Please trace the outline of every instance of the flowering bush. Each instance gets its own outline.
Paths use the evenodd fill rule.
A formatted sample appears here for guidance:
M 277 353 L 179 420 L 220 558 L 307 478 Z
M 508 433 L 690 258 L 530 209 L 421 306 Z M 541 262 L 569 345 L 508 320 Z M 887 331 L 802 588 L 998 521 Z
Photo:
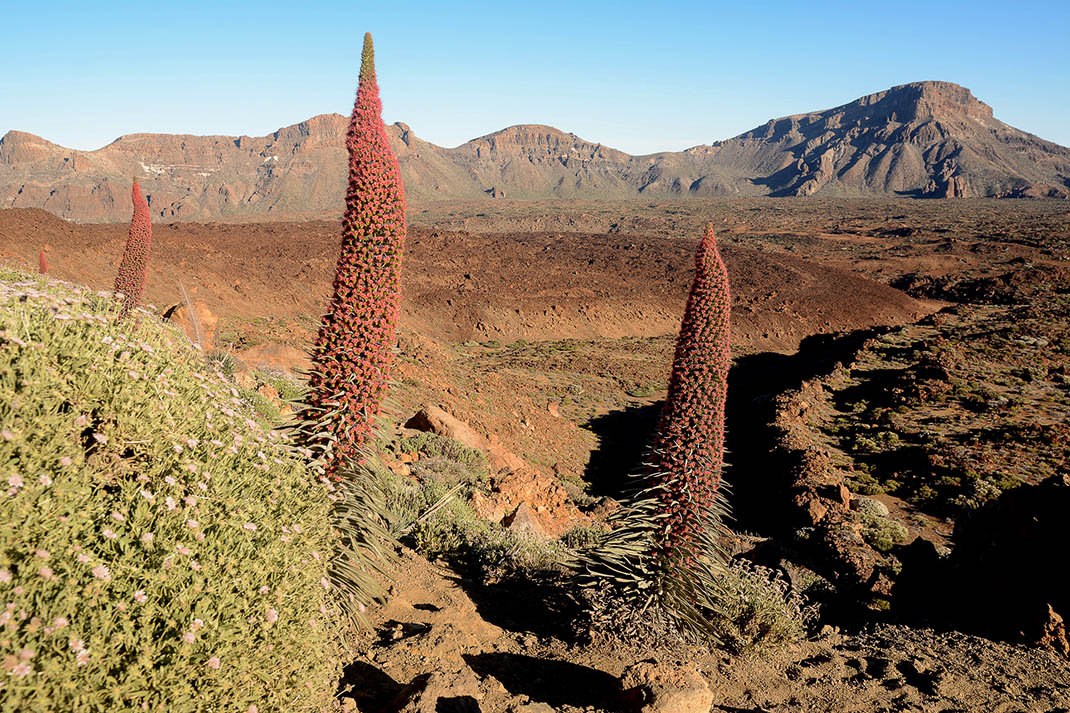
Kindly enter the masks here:
M 148 205 L 141 193 L 139 183 L 135 180 L 132 187 L 133 214 L 126 244 L 115 283 L 115 291 L 123 293 L 124 299 L 120 320 L 136 306 L 144 289 L 151 241 L 151 223 Z
M 221 373 L 212 370 L 176 330 L 154 320 L 116 329 L 119 308 L 108 293 L 94 293 L 0 270 L 0 711 L 320 711 L 331 705 L 339 675 L 341 650 L 327 561 L 334 545 L 329 522 L 329 487 L 311 476 L 303 459 L 276 433 L 267 429 Z
M 389 146 L 381 112 L 371 36 L 365 35 L 357 96 L 347 135 L 349 159 L 349 181 L 343 225 L 343 236 L 329 308 L 324 317 L 313 350 L 314 365 L 309 384 L 309 403 L 315 439 L 333 450 L 327 466 L 329 474 L 337 478 L 345 463 L 359 457 L 361 446 L 369 440 L 386 386 L 392 359 L 391 348 L 397 317 L 400 286 L 400 273 L 406 228 L 404 193 L 397 160 Z

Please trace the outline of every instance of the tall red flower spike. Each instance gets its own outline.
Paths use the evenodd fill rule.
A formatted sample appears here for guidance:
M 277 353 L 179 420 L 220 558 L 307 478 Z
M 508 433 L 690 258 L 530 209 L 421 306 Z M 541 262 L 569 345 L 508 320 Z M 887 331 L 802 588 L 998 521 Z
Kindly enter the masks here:
M 721 476 L 724 452 L 724 425 L 727 379 L 730 366 L 730 294 L 727 270 L 718 251 L 712 225 L 708 223 L 696 257 L 696 273 L 685 311 L 675 353 L 668 394 L 651 454 L 651 472 L 657 482 L 664 516 L 655 539 L 655 557 L 660 563 L 677 562 L 687 568 L 690 561 L 701 553 L 703 543 L 714 535 L 708 530 L 721 511 Z
M 39 253 L 39 274 L 46 274 L 48 271 L 48 267 L 44 250 L 42 249 Z
M 146 278 L 152 231 L 148 205 L 141 193 L 139 183 L 135 180 L 132 187 L 133 213 L 127 241 L 115 283 L 115 291 L 123 293 L 124 299 L 119 318 L 121 320 L 137 305 L 143 292 Z
M 399 306 L 401 265 L 406 231 L 404 193 L 397 158 L 390 148 L 381 115 L 381 103 L 375 74 L 372 35 L 365 35 L 356 101 L 347 134 L 349 173 L 341 250 L 337 264 L 331 300 L 312 352 L 314 366 L 309 383 L 309 405 L 324 416 L 319 432 L 329 434 L 333 452 L 327 475 L 337 479 L 342 466 L 359 455 L 360 446 L 369 439 L 387 384 L 392 358 L 391 350 Z

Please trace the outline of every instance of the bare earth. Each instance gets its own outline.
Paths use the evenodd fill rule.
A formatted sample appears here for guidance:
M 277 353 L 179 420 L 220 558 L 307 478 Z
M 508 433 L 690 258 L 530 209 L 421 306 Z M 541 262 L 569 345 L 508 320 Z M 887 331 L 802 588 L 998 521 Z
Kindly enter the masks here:
M 613 202 L 440 204 L 415 211 L 407 244 L 394 421 L 400 427 L 422 402 L 437 404 L 518 455 L 537 473 L 598 489 L 599 477 L 629 465 L 631 443 L 646 439 L 664 388 L 701 224 L 714 220 L 733 281 L 733 349 L 738 359 L 733 390 L 745 407 L 729 414 L 729 446 L 735 449 L 730 481 L 771 478 L 767 457 L 777 444 L 764 439 L 776 416 L 769 399 L 818 375 L 809 365 L 820 345 L 795 353 L 807 337 L 880 327 L 904 328 L 891 346 L 930 339 L 935 328 L 917 323 L 950 303 L 990 305 L 939 323 L 941 339 L 966 343 L 974 327 L 1015 321 L 991 297 L 1007 284 L 1018 300 L 1044 299 L 1070 287 L 1070 208 L 1060 201 L 931 201 L 695 200 Z M 1070 711 L 1070 662 L 1044 650 L 904 622 L 876 609 L 833 618 L 807 642 L 749 656 L 679 648 L 653 650 L 613 638 L 579 644 L 568 632 L 569 606 L 543 600 L 539 589 L 477 583 L 406 550 L 390 601 L 372 612 L 374 626 L 346 675 L 359 711 L 386 712 L 412 692 L 424 691 L 429 711 L 624 711 L 616 680 L 628 665 L 650 658 L 699 670 L 714 691 L 714 710 L 727 713 L 787 711 Z M 231 350 L 251 366 L 300 367 L 328 295 L 338 243 L 337 222 L 294 223 L 155 225 L 147 299 L 162 309 L 181 301 L 182 288 L 216 318 L 212 348 Z M 126 233 L 123 225 L 77 225 L 36 210 L 4 210 L 0 212 L 0 261 L 34 268 L 43 248 L 53 277 L 110 289 Z M 780 535 L 759 511 L 791 507 L 788 492 L 769 486 L 759 507 L 742 492 L 736 515 L 759 535 Z M 849 431 L 829 429 L 847 408 L 841 399 L 803 423 L 811 443 L 844 449 Z M 1044 408 L 1049 420 L 1066 423 L 1065 403 L 1054 395 L 1062 372 L 1047 370 L 1022 392 L 1047 390 L 1026 409 Z M 829 390 L 849 388 L 884 367 L 870 347 Z M 943 511 L 926 505 L 918 527 L 942 543 L 951 533 Z M 956 379 L 1009 378 L 1009 371 L 962 372 L 972 361 L 954 361 Z M 1038 331 L 1061 314 L 1042 310 L 1028 313 Z M 882 497 L 895 507 L 911 504 L 911 493 Z M 1008 462 L 1027 462 L 1028 454 L 1007 445 Z M 1009 363 L 1016 371 L 1031 366 L 1018 352 Z M 917 430 L 908 418 L 898 426 L 904 439 Z M 1057 371 L 1057 355 L 1044 358 Z M 891 478 L 878 468 L 873 479 Z

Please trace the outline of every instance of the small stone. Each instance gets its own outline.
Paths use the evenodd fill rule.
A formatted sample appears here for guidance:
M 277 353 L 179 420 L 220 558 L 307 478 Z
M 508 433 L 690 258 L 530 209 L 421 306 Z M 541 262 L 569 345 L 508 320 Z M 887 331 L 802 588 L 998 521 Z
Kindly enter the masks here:
M 624 695 L 634 710 L 640 713 L 709 713 L 714 701 L 714 697 L 705 679 L 692 668 L 666 666 L 650 661 L 635 663 L 625 671 L 621 678 Z

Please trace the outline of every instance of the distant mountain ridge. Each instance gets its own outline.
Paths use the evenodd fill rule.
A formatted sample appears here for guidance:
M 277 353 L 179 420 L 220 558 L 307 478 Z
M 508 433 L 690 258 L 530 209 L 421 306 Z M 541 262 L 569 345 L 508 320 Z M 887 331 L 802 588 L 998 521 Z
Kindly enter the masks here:
M 1070 197 L 1070 150 L 995 120 L 992 109 L 958 84 L 929 81 L 897 86 L 827 110 L 778 118 L 734 138 L 680 151 L 634 156 L 543 125 L 516 125 L 449 149 L 423 141 L 401 122 L 387 127 L 391 144 L 397 153 L 410 202 L 452 199 L 607 199 L 686 196 L 769 196 Z M 328 113 L 261 137 L 132 134 L 94 151 L 69 150 L 26 132 L 10 131 L 0 141 L 0 207 L 40 207 L 68 219 L 103 222 L 129 219 L 128 191 L 131 177 L 139 176 L 155 217 L 167 220 L 273 220 L 330 217 L 341 214 L 346 161 L 343 141 L 348 118 Z

